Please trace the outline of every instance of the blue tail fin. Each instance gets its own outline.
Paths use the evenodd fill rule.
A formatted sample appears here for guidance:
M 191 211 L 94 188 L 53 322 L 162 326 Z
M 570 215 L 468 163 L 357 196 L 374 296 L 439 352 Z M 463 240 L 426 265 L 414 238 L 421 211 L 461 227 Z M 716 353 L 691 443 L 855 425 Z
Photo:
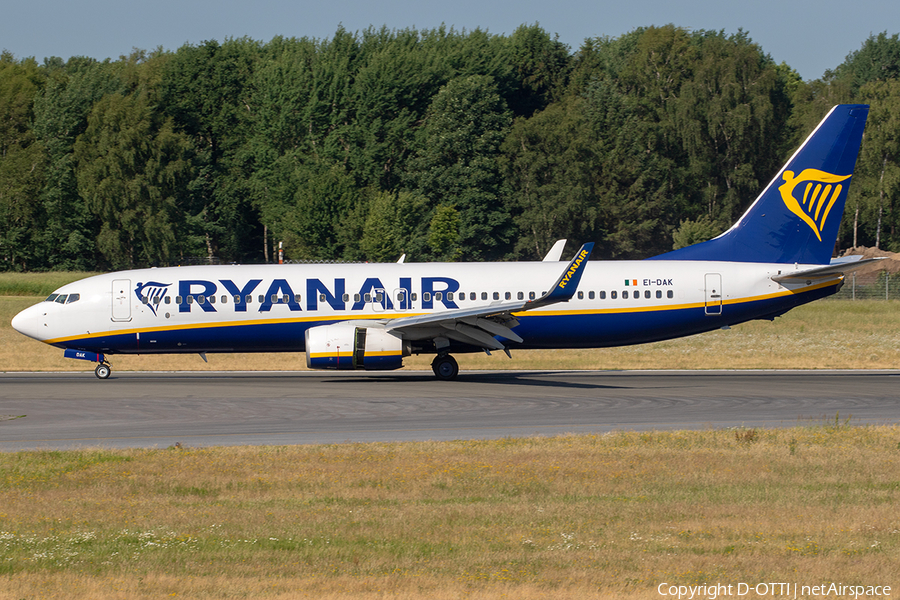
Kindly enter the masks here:
M 868 105 L 836 105 L 789 160 L 734 226 L 717 238 L 670 252 L 650 259 L 679 260 L 708 260 L 777 263 L 829 264 L 834 249 L 848 191 L 860 146 L 868 111 Z

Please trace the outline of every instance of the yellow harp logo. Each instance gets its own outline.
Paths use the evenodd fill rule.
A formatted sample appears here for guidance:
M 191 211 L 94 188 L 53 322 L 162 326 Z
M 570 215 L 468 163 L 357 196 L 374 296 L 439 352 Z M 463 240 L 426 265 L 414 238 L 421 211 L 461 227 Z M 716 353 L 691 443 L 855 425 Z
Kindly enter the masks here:
M 809 225 L 821 242 L 821 233 L 832 207 L 843 189 L 842 182 L 848 179 L 853 175 L 839 176 L 815 169 L 805 169 L 799 175 L 795 176 L 794 172 L 788 170 L 783 173 L 784 182 L 778 189 L 787 208 Z M 799 198 L 795 195 L 795 191 L 802 193 Z

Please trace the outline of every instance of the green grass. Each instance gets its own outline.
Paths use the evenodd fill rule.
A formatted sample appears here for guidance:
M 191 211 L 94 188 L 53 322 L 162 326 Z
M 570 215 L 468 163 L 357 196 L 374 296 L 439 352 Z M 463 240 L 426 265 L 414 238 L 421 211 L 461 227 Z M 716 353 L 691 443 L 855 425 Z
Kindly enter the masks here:
M 685 432 L 640 432 L 481 441 L 351 444 L 321 446 L 0 453 L 0 597 L 90 598 L 229 597 L 234 589 L 251 598 L 463 598 L 655 598 L 657 585 L 786 581 L 897 586 L 900 569 L 900 480 L 896 471 L 900 427 L 853 427 L 840 421 L 776 430 L 716 430 Z M 105 592 L 113 585 L 125 591 L 117 596 Z
M 60 272 L 26 273 L 0 272 L 0 296 L 33 296 L 44 298 L 60 287 L 67 284 L 97 274 L 85 272 Z

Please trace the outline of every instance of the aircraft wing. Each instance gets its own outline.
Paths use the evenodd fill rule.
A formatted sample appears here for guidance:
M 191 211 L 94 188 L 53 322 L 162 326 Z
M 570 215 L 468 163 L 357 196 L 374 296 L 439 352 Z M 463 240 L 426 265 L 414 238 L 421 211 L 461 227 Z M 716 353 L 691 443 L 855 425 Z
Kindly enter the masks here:
M 389 320 L 384 323 L 386 331 L 400 333 L 404 339 L 434 339 L 438 347 L 449 345 L 451 339 L 460 342 L 494 350 L 505 350 L 505 346 L 493 336 L 499 336 L 518 343 L 525 341 L 511 329 L 520 324 L 513 314 L 569 300 L 574 296 L 594 244 L 586 242 L 576 254 L 555 283 L 541 298 L 527 301 L 498 302 L 473 308 L 450 310 Z
M 884 259 L 886 257 L 880 257 L 860 260 L 860 257 L 848 257 L 848 259 L 839 259 L 834 261 L 829 265 L 798 271 L 785 273 L 780 275 L 772 276 L 771 279 L 779 283 L 789 283 L 827 277 L 836 275 L 840 275 L 857 269 L 864 265 Z

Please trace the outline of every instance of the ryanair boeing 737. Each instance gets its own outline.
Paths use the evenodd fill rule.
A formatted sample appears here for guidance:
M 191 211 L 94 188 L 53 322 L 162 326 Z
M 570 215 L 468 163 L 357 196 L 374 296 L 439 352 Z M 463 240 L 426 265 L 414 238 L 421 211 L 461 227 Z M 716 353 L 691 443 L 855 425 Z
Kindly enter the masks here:
M 593 244 L 585 244 L 567 265 L 558 261 L 563 247 L 559 242 L 542 262 L 201 266 L 143 269 L 95 276 L 61 287 L 44 301 L 17 314 L 11 323 L 18 332 L 64 350 L 67 357 L 97 362 L 96 375 L 104 380 L 111 374 L 108 355 L 168 353 L 201 354 L 223 352 L 305 352 L 308 367 L 322 369 L 400 369 L 404 357 L 416 353 L 434 353 L 433 370 L 438 379 L 453 380 L 460 370 L 451 353 L 537 348 L 586 348 L 639 344 L 700 333 L 756 319 L 773 319 L 794 307 L 838 292 L 846 272 L 861 264 L 831 259 L 868 112 L 866 105 L 841 105 L 833 108 L 734 226 L 715 239 L 640 261 L 588 262 Z

